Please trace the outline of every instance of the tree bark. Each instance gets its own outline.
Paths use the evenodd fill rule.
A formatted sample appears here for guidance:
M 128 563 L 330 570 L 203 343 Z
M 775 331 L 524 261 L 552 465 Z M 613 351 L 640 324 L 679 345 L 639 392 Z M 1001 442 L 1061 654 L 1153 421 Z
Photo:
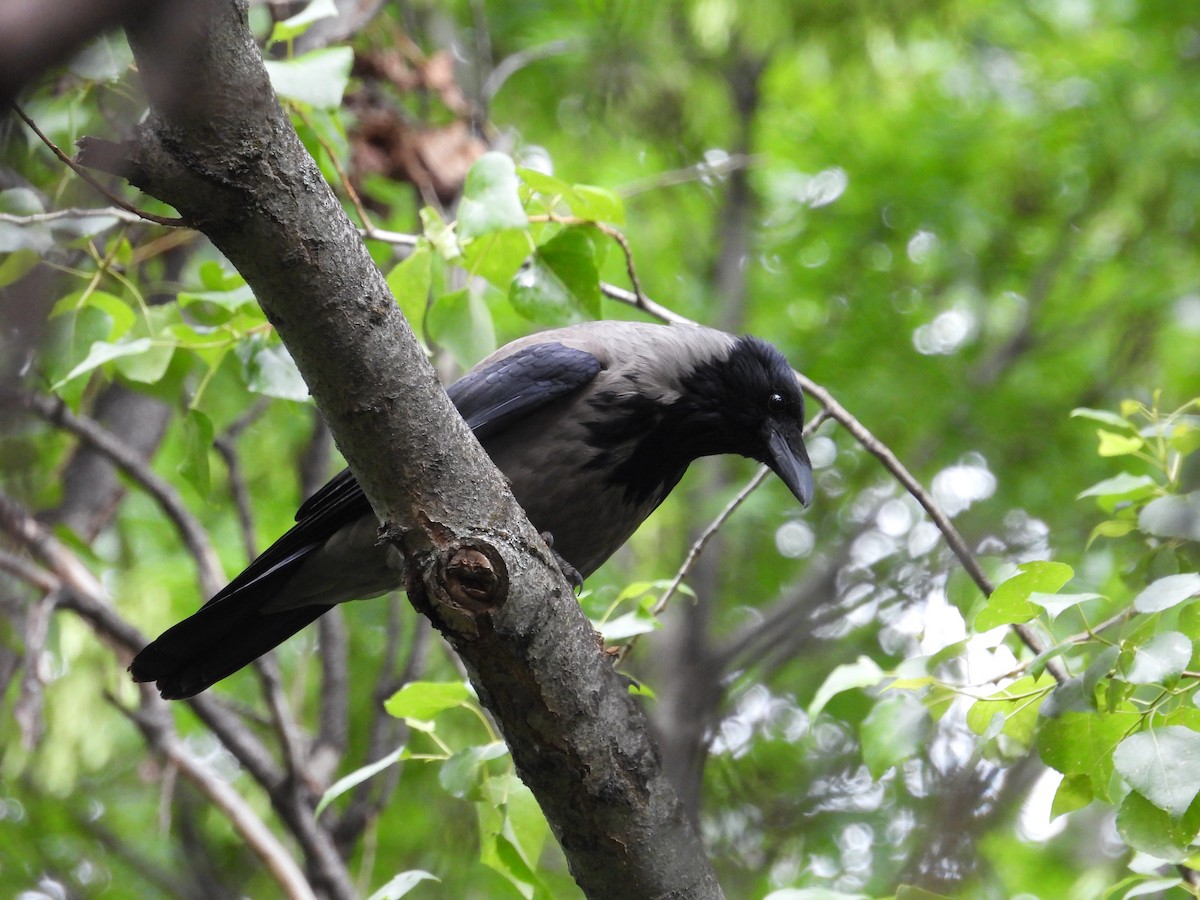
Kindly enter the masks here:
M 176 207 L 184 218 L 207 235 L 244 276 L 299 367 L 332 432 L 383 524 L 382 534 L 401 548 L 409 562 L 410 597 L 460 653 L 481 699 L 497 718 L 522 779 L 531 787 L 565 851 L 572 873 L 588 897 L 719 897 L 720 889 L 692 825 L 663 774 L 641 712 L 603 654 L 553 557 L 525 518 L 492 463 L 450 404 L 367 251 L 276 100 L 247 26 L 245 2 L 204 0 L 195 26 L 166 40 L 132 25 L 127 31 L 151 101 L 151 114 L 122 145 L 91 140 L 82 146 L 81 161 L 122 175 L 144 190 Z M 187 73 L 186 90 L 179 90 L 178 73 Z

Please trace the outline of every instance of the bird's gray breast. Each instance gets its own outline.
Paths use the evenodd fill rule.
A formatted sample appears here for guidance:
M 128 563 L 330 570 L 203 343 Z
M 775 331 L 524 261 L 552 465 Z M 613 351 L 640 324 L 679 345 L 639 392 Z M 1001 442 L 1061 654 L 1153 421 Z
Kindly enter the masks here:
M 586 401 L 595 394 L 593 390 L 553 403 L 512 428 L 485 441 L 484 446 L 509 481 L 514 494 L 536 529 L 553 535 L 554 549 L 586 578 L 620 547 L 661 501 L 662 493 L 632 500 L 622 485 L 613 481 L 613 467 L 629 454 L 633 441 L 627 446 L 596 447 L 592 427 L 598 411 Z

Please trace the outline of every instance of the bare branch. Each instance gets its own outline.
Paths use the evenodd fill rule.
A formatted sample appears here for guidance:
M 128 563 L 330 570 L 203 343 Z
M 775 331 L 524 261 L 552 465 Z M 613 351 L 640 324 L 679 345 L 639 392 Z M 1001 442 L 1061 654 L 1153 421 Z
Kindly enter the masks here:
M 752 168 L 763 160 L 762 156 L 743 153 L 734 153 L 719 159 L 711 161 L 705 160 L 683 168 L 662 172 L 629 183 L 617 190 L 621 196 L 626 198 L 664 187 L 670 187 L 700 181 L 706 181 L 723 178 L 734 172 Z
M 61 401 L 32 393 L 21 393 L 12 395 L 17 404 L 47 421 L 76 435 L 106 456 L 154 499 L 173 523 L 197 564 L 197 576 L 202 596 L 206 598 L 216 593 L 225 582 L 221 564 L 204 528 L 186 507 L 173 486 L 150 469 L 142 458 L 114 435 L 92 420 L 72 413 Z
M 66 154 L 45 135 L 19 105 L 13 103 L 13 108 L 17 115 L 54 154 L 62 162 L 93 188 L 105 196 L 110 202 L 141 219 L 161 225 L 173 227 L 186 226 L 186 222 L 182 218 L 164 217 L 139 209 L 107 189 L 82 166 Z
M 524 49 L 504 58 L 489 74 L 482 84 L 481 93 L 485 102 L 490 102 L 510 77 L 523 68 L 535 62 L 572 52 L 586 46 L 585 42 L 573 39 L 563 39 Z
M 351 900 L 356 894 L 353 884 L 330 836 L 317 826 L 311 802 L 299 794 L 260 741 L 212 694 L 201 694 L 186 702 L 246 770 L 267 792 L 274 806 L 303 849 L 315 880 L 331 897 Z M 60 607 L 74 612 L 90 624 L 97 634 L 111 644 L 123 663 L 147 643 L 145 636 L 122 619 L 113 608 L 103 587 L 77 557 L 15 501 L 0 492 L 0 527 L 12 535 L 44 563 L 63 588 Z
M 125 707 L 109 696 L 109 702 L 138 726 L 149 744 L 163 754 L 180 773 L 195 785 L 230 822 L 288 896 L 297 900 L 316 900 L 316 896 L 294 859 L 236 790 L 190 752 L 173 731 L 165 703 L 158 698 L 150 687 L 142 686 L 142 708 L 134 710 Z
M 63 220 L 110 218 L 128 224 L 142 223 L 145 217 L 120 207 L 103 207 L 101 208 L 63 208 L 40 213 L 22 215 L 0 212 L 0 223 L 12 224 L 19 227 L 28 226 Z
M 49 592 L 32 604 L 27 613 L 24 625 L 24 671 L 19 692 L 13 708 L 13 714 L 21 732 L 23 746 L 30 750 L 38 743 L 44 727 L 43 712 L 43 682 L 41 676 L 42 667 L 41 660 L 49 630 L 50 621 L 60 600 L 60 591 Z

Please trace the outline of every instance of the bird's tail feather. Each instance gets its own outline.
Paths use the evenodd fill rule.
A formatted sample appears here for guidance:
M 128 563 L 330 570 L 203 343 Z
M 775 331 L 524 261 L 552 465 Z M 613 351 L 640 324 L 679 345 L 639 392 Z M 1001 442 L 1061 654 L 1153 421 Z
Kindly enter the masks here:
M 164 699 L 180 699 L 192 696 L 247 665 L 309 624 L 333 606 L 318 604 L 287 608 L 269 612 L 264 611 L 293 573 L 293 566 L 274 566 L 266 573 L 247 582 L 235 581 L 191 616 L 170 628 L 136 655 L 130 666 L 131 675 L 136 682 L 155 682 Z M 288 562 L 300 563 L 302 554 L 298 554 Z

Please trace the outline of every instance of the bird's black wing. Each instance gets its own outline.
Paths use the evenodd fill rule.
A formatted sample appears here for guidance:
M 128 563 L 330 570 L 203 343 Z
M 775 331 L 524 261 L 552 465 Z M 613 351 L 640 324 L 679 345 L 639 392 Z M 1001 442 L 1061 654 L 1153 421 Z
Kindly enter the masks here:
M 554 400 L 567 395 L 590 383 L 603 368 L 601 363 L 592 353 L 553 342 L 530 345 L 483 367 L 473 370 L 447 388 L 447 394 L 478 438 L 483 440 Z

